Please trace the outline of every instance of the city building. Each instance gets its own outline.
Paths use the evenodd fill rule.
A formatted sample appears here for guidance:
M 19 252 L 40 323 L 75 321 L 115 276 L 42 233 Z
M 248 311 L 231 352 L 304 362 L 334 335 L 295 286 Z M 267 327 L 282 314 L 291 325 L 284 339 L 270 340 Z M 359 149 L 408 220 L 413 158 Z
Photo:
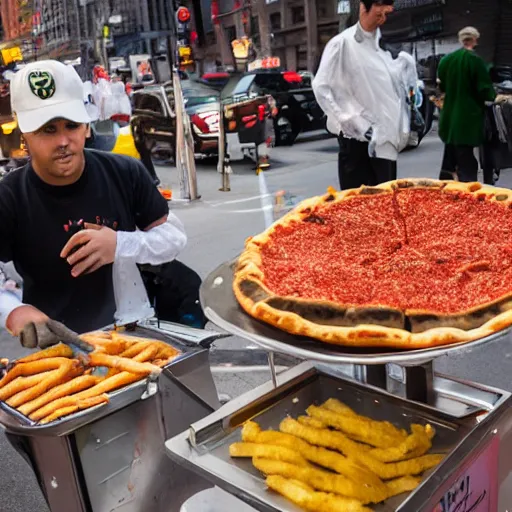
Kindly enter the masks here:
M 160 54 L 166 53 L 173 23 L 173 3 L 187 6 L 192 12 L 192 28 L 198 35 L 194 50 L 197 59 L 204 65 L 228 61 L 229 43 L 245 31 L 254 41 L 256 48 L 261 48 L 260 32 L 268 35 L 272 56 L 279 57 L 283 66 L 290 70 L 316 71 L 325 45 L 338 32 L 356 21 L 359 9 L 359 0 L 260 0 L 265 3 L 251 3 L 247 0 L 66 0 L 0 0 L 0 13 L 3 44 L 19 45 L 26 59 L 46 57 L 72 58 L 85 53 L 100 54 L 107 24 L 107 55 L 125 56 L 140 53 Z M 500 65 L 508 65 L 512 59 L 512 2 L 492 0 L 395 0 L 395 10 L 383 30 L 383 42 L 390 44 L 406 43 L 419 61 L 447 53 L 458 46 L 457 33 L 464 25 L 475 25 L 482 35 L 478 51 L 487 61 Z
M 478 51 L 487 61 L 500 65 L 512 64 L 512 2 L 480 0 L 395 0 L 395 10 L 383 29 L 383 41 L 390 43 L 409 43 L 419 60 L 434 55 L 442 55 L 458 47 L 457 32 L 466 25 L 475 25 L 482 35 Z M 327 41 L 343 29 L 357 20 L 359 9 L 359 0 L 265 0 L 265 7 L 271 34 L 271 44 L 273 56 L 280 57 L 282 63 L 287 69 L 316 71 L 324 47 Z M 219 20 L 226 38 L 231 41 L 236 35 L 237 17 L 241 15 L 233 10 L 237 0 L 202 0 L 202 12 L 207 40 L 216 36 L 211 21 L 212 2 L 218 4 Z M 258 18 L 253 9 L 251 23 L 251 35 L 258 44 Z M 208 58 L 220 58 L 219 44 L 208 46 Z

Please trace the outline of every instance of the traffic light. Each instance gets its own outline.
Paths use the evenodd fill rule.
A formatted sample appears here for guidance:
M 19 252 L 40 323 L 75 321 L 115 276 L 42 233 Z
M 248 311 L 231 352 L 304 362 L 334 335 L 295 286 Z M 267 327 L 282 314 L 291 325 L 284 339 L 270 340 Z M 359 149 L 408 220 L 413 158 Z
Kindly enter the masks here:
M 177 16 L 178 23 L 185 24 L 189 22 L 191 17 L 190 12 L 186 7 L 182 6 L 178 8 L 176 16 Z
M 194 65 L 193 53 L 191 45 L 191 36 L 189 28 L 189 23 L 191 19 L 191 14 L 188 8 L 181 6 L 176 10 L 177 32 L 177 47 L 179 68 L 183 70 L 189 68 Z

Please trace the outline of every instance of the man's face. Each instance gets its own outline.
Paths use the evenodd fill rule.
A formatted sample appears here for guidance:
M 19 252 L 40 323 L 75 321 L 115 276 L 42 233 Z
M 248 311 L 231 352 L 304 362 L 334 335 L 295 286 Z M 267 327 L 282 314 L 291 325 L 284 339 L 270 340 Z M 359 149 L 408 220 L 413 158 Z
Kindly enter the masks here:
M 369 27 L 372 31 L 383 25 L 386 21 L 388 16 L 394 9 L 392 5 L 389 5 L 374 3 L 368 12 L 365 7 L 361 2 L 360 7 L 360 20 L 363 26 Z
M 78 179 L 83 171 L 84 161 L 84 149 L 87 132 L 87 125 L 75 123 L 64 119 L 57 119 L 49 122 L 36 132 L 24 134 L 34 169 L 45 182 L 56 185 L 64 185 L 72 183 Z

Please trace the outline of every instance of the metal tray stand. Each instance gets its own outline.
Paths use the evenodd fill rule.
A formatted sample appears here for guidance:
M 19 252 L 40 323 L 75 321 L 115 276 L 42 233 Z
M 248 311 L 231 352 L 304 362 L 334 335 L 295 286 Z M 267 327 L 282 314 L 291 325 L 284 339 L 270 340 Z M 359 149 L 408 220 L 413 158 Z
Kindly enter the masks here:
M 482 420 L 487 414 L 478 407 L 469 408 L 460 416 L 450 415 L 428 405 L 414 402 L 395 396 L 383 390 L 343 377 L 332 367 L 305 362 L 280 375 L 278 388 L 269 382 L 230 402 L 208 417 L 192 425 L 189 430 L 167 441 L 166 448 L 169 456 L 179 464 L 198 473 L 225 490 L 235 495 L 261 512 L 299 512 L 299 508 L 266 488 L 264 477 L 252 465 L 249 459 L 232 459 L 229 454 L 229 444 L 240 440 L 240 428 L 246 420 L 253 419 L 265 429 L 278 429 L 280 421 L 289 415 L 295 418 L 303 414 L 308 406 L 315 403 L 319 404 L 329 398 L 338 398 L 359 413 L 380 420 L 388 420 L 400 427 L 408 429 L 411 423 L 432 424 L 437 432 L 431 453 L 451 454 Z M 426 473 L 420 487 L 415 492 L 394 497 L 374 507 L 375 512 L 408 511 L 413 509 L 406 508 L 412 496 L 426 486 L 432 483 L 449 463 L 449 457 L 436 468 Z M 506 401 L 510 395 L 498 393 L 491 399 L 492 391 L 487 391 L 489 400 L 497 407 Z

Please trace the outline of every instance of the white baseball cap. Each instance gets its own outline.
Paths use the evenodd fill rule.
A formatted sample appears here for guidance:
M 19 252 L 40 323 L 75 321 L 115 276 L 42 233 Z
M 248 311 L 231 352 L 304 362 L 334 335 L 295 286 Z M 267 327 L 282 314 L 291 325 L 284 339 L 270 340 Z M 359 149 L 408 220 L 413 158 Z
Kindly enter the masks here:
M 54 60 L 48 60 L 30 63 L 16 73 L 10 83 L 11 107 L 16 116 L 21 133 L 28 133 L 36 131 L 53 119 L 62 118 L 78 123 L 89 123 L 91 119 L 87 112 L 84 102 L 83 82 L 74 68 Z

